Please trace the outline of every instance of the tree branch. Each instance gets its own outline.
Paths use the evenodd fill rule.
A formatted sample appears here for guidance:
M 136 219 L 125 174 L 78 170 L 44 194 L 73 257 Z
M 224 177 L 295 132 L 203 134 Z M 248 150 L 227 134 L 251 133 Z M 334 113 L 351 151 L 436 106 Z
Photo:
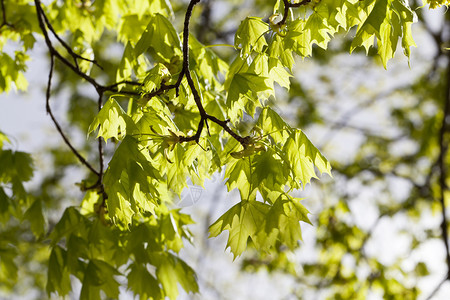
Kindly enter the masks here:
M 87 81 L 93 85 L 97 89 L 102 87 L 96 80 L 83 72 L 79 70 L 78 66 L 71 63 L 58 52 L 53 46 L 48 34 L 47 29 L 44 23 L 45 18 L 45 14 L 41 6 L 40 0 L 34 0 L 36 8 L 39 26 L 44 36 L 44 38 L 51 55 L 59 59 L 63 63 L 67 66 L 79 76 Z
M 83 59 L 95 63 L 95 61 L 86 59 L 74 52 L 56 33 L 47 17 L 42 9 L 40 0 L 34 0 L 36 8 L 39 25 L 50 53 L 51 59 L 51 68 L 49 76 L 49 83 L 47 89 L 47 111 L 50 115 L 58 131 L 65 142 L 80 161 L 83 164 L 98 176 L 97 183 L 89 188 L 99 187 L 103 189 L 102 183 L 103 169 L 103 145 L 99 139 L 98 146 L 100 171 L 96 171 L 80 154 L 72 145 L 69 141 L 56 120 L 50 108 L 49 104 L 51 80 L 53 72 L 54 62 L 55 58 L 59 59 L 62 63 L 68 67 L 76 74 L 94 86 L 99 96 L 98 105 L 99 111 L 102 106 L 102 97 L 105 91 L 118 92 L 129 95 L 140 96 L 140 93 L 133 91 L 120 91 L 116 88 L 121 84 L 140 85 L 140 83 L 129 81 L 123 81 L 105 86 L 99 84 L 96 80 L 80 70 L 78 66 L 77 59 Z M 186 11 L 183 33 L 183 67 L 175 84 L 169 85 L 162 84 L 160 88 L 144 96 L 147 100 L 155 96 L 162 94 L 166 91 L 174 88 L 178 97 L 180 84 L 185 75 L 193 97 L 200 114 L 200 119 L 196 133 L 192 136 L 186 137 L 180 137 L 180 142 L 196 141 L 198 143 L 205 124 L 209 131 L 208 119 L 220 126 L 243 146 L 245 147 L 249 141 L 249 137 L 242 137 L 233 131 L 227 124 L 228 120 L 223 121 L 211 115 L 207 114 L 204 108 L 198 91 L 196 88 L 189 69 L 189 26 L 190 20 L 194 6 L 200 2 L 200 0 L 191 0 Z M 47 27 L 68 52 L 74 61 L 74 65 L 70 62 L 55 49 L 49 36 Z
M 64 141 L 78 159 L 81 163 L 87 167 L 91 172 L 98 176 L 101 174 L 93 168 L 86 160 L 73 146 L 70 142 L 67 137 L 62 130 L 53 113 L 50 106 L 51 84 L 52 79 L 53 75 L 54 65 L 54 55 L 50 53 L 50 69 L 49 73 L 46 94 L 46 111 L 50 116 L 57 130 Z
M 446 138 L 446 134 L 448 133 L 450 126 L 450 56 L 448 53 L 447 70 L 446 95 L 444 99 L 443 118 L 441 127 L 439 133 L 439 146 L 440 150 L 438 159 L 439 177 L 440 192 L 439 199 L 441 205 L 442 215 L 442 224 L 441 222 L 442 238 L 445 246 L 446 252 L 447 274 L 447 279 L 450 279 L 450 249 L 448 239 L 448 222 L 446 212 L 445 196 L 445 192 L 448 188 L 446 182 L 447 172 L 445 164 L 445 160 L 448 149 L 448 141 Z
M 103 70 L 103 69 L 98 63 L 96 60 L 92 60 L 84 57 L 74 52 L 70 46 L 62 39 L 59 36 L 55 31 L 53 27 L 44 13 L 42 13 L 42 16 L 48 28 L 52 33 L 55 37 L 72 57 L 76 66 L 78 70 L 79 68 L 77 60 L 77 59 L 81 59 L 92 63 L 99 67 L 99 68 Z
M 205 124 L 208 127 L 207 121 L 210 120 L 222 127 L 223 129 L 244 146 L 248 143 L 249 137 L 242 137 L 234 132 L 227 124 L 229 120 L 222 121 L 211 115 L 207 114 L 201 102 L 200 96 L 196 88 L 190 73 L 189 66 L 189 23 L 192 13 L 192 11 L 195 5 L 201 1 L 199 0 L 191 0 L 188 6 L 185 17 L 183 35 L 183 67 L 179 78 L 176 84 L 179 86 L 180 79 L 183 74 L 185 75 L 189 86 L 193 94 L 195 102 L 199 111 L 201 119 L 198 126 L 197 131 L 193 136 L 187 137 L 181 137 L 180 142 L 195 141 L 198 143 Z
M 4 26 L 10 27 L 12 28 L 14 27 L 11 23 L 7 22 L 6 17 L 6 10 L 4 2 L 4 0 L 1 0 L 0 2 L 1 6 L 2 16 L 2 23 L 0 25 L 0 29 Z
M 194 141 L 198 143 L 204 127 L 208 127 L 207 121 L 210 120 L 220 126 L 235 139 L 244 146 L 248 143 L 250 137 L 242 137 L 233 131 L 227 124 L 230 121 L 226 120 L 222 121 L 215 117 L 206 113 L 202 103 L 201 98 L 192 78 L 189 67 L 189 26 L 190 20 L 194 6 L 200 2 L 200 0 L 191 0 L 186 11 L 183 32 L 183 67 L 175 84 L 169 85 L 161 84 L 160 88 L 144 96 L 146 99 L 150 99 L 155 96 L 159 95 L 170 89 L 176 89 L 177 96 L 179 92 L 179 87 L 184 76 L 186 77 L 189 87 L 192 92 L 195 102 L 200 114 L 200 120 L 195 134 L 187 137 L 180 136 L 180 142 L 185 142 Z
M 304 0 L 298 3 L 290 3 L 289 0 L 283 0 L 284 6 L 284 12 L 283 17 L 281 21 L 276 24 L 278 25 L 282 25 L 286 23 L 288 14 L 289 12 L 289 8 L 293 8 L 302 6 L 307 4 L 311 2 L 311 0 Z
M 427 300 L 431 300 L 439 290 L 444 283 L 448 280 L 448 279 L 447 275 L 443 280 L 442 279 L 440 283 L 439 281 L 439 283 L 426 299 Z

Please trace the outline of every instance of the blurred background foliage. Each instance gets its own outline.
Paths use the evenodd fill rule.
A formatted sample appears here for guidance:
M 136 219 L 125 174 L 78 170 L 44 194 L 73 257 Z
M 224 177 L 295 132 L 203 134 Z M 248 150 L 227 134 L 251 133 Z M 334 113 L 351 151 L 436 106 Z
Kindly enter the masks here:
M 310 218 L 315 227 L 305 227 L 305 237 L 299 249 L 293 253 L 285 249 L 272 253 L 260 253 L 250 250 L 237 260 L 242 273 L 257 274 L 262 272 L 273 278 L 272 285 L 278 286 L 277 279 L 289 282 L 273 299 L 445 299 L 445 293 L 450 291 L 448 284 L 450 260 L 444 242 L 448 224 L 442 223 L 443 211 L 448 213 L 450 156 L 447 150 L 450 139 L 449 120 L 450 58 L 449 50 L 450 20 L 444 8 L 432 12 L 418 3 L 411 3 L 419 17 L 413 28 L 413 34 L 419 47 L 412 50 L 410 67 L 405 57 L 399 56 L 388 63 L 387 71 L 383 69 L 374 49 L 367 56 L 361 48 L 348 55 L 352 34 L 341 35 L 331 43 L 327 52 L 315 46 L 312 57 L 297 61 L 289 93 L 280 88 L 277 99 L 272 99 L 272 106 L 294 126 L 301 128 L 330 161 L 333 167 L 333 177 L 316 182 L 298 196 L 307 195 L 304 205 L 313 213 Z M 7 174 L 5 165 L 1 164 L 0 219 L 4 225 L 0 233 L 0 288 L 3 293 L 39 299 L 45 298 L 46 266 L 50 248 L 40 242 L 53 227 L 67 204 L 79 204 L 80 193 L 72 184 L 74 177 L 81 178 L 87 174 L 61 142 L 45 145 L 35 159 L 36 178 L 24 188 L 23 182 L 28 180 L 32 171 L 13 166 L 7 169 L 21 169 L 17 174 Z M 217 246 L 215 240 L 208 240 L 204 228 L 218 216 L 217 199 L 225 199 L 230 196 L 206 197 L 204 193 L 200 204 L 189 207 L 198 223 L 195 232 L 201 246 L 187 249 L 184 254 L 199 275 L 201 295 L 193 296 L 199 299 L 246 299 L 245 293 L 240 294 L 233 287 L 235 278 L 219 277 L 217 273 L 226 272 L 227 265 L 216 261 L 218 252 L 223 252 L 223 245 Z M 239 21 L 250 15 L 269 18 L 274 5 L 271 1 L 203 0 L 194 11 L 191 32 L 204 45 L 232 44 Z M 65 126 L 83 154 L 96 153 L 94 140 L 84 138 L 90 124 L 97 111 L 97 99 L 90 86 L 81 84 L 74 74 L 56 63 L 57 78 L 53 87 L 54 98 L 69 100 L 59 111 L 67 117 Z M 106 27 L 101 43 L 92 45 L 81 43 L 76 33 L 66 38 L 72 48 L 87 55 L 91 50 L 109 78 L 101 78 L 105 82 L 114 82 L 123 47 Z M 186 3 L 173 2 L 175 28 L 180 32 Z M 226 61 L 233 59 L 234 52 L 227 46 L 213 48 Z M 13 63 L 23 69 L 24 56 L 18 53 L 6 66 L 2 58 L 2 69 Z M 243 281 L 249 291 L 265 288 L 258 282 Z M 31 11 L 30 18 L 24 18 L 24 28 L 37 26 Z M 21 190 L 20 199 L 11 199 L 8 189 Z M 42 206 L 48 223 L 41 221 L 42 215 L 32 214 Z M 16 152 L 18 165 L 28 159 L 27 155 Z M 4 156 L 8 148 L 7 138 L 0 136 Z M 8 13 L 20 8 L 6 0 Z M 106 157 L 111 156 L 114 145 L 107 145 Z M 101 8 L 104 1 L 93 1 L 92 6 Z M 0 89 L 5 90 L 10 85 L 0 80 Z M 62 14 L 51 19 L 68 22 Z M 35 43 L 30 35 L 22 44 Z M 3 205 L 7 201 L 18 203 L 15 207 Z M 5 24 L 0 29 L 2 35 L 9 25 Z M 86 1 L 74 1 L 81 8 Z M 219 189 L 206 194 L 223 193 Z M 8 216 L 26 216 L 15 219 Z

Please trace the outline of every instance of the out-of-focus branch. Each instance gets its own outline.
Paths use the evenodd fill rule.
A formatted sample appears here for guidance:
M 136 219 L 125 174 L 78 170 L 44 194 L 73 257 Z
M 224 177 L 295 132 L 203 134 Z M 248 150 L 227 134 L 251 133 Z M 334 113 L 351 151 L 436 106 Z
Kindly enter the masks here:
M 51 53 L 50 58 L 50 69 L 49 73 L 46 94 L 46 111 L 50 116 L 58 132 L 66 144 L 71 150 L 81 163 L 89 169 L 93 173 L 99 177 L 100 173 L 94 169 L 92 165 L 87 162 L 86 160 L 75 148 L 64 133 L 61 127 L 55 117 L 51 109 L 50 103 L 51 89 L 51 84 L 53 75 L 54 65 L 54 57 Z
M 49 36 L 47 29 L 48 27 L 53 34 L 50 23 L 47 18 L 41 6 L 41 0 L 35 0 L 35 4 L 38 20 L 39 26 L 44 36 L 45 41 L 50 54 L 56 58 L 60 61 L 70 69 L 78 76 L 85 80 L 93 86 L 99 94 L 106 91 L 113 92 L 118 92 L 122 94 L 132 95 L 139 96 L 140 94 L 134 91 L 123 91 L 125 90 L 118 91 L 117 86 L 122 83 L 132 85 L 136 85 L 137 83 L 126 81 L 109 85 L 103 85 L 99 83 L 92 77 L 83 72 L 79 69 L 77 64 L 73 64 L 67 59 L 54 47 L 52 42 Z M 91 62 L 95 62 L 90 60 L 83 58 L 71 50 L 67 50 L 76 62 L 76 58 L 87 60 Z M 57 37 L 57 38 L 62 44 L 65 49 L 70 48 L 61 38 Z M 55 36 L 57 36 L 55 32 Z
M 6 10 L 4 0 L 1 0 L 0 2 L 1 6 L 2 18 L 2 23 L 0 25 L 0 29 L 5 26 L 13 28 L 13 25 L 11 23 L 7 22 L 6 15 Z
M 357 114 L 367 109 L 372 105 L 381 100 L 385 99 L 390 95 L 397 91 L 410 89 L 409 84 L 404 86 L 400 86 L 390 90 L 381 92 L 381 93 L 375 95 L 351 108 L 343 113 L 342 114 L 338 121 L 332 121 L 330 120 L 326 123 L 333 124 L 323 138 L 322 137 L 323 142 L 319 143 L 319 148 L 324 147 L 333 137 L 336 133 L 344 128 L 348 127 L 351 119 Z
M 440 191 L 439 200 L 441 204 L 442 214 L 442 221 L 441 225 L 442 233 L 442 238 L 445 245 L 446 251 L 447 273 L 447 279 L 450 279 L 450 249 L 448 239 L 448 222 L 446 212 L 445 196 L 445 192 L 448 188 L 446 183 L 447 173 L 447 168 L 445 164 L 445 159 L 447 155 L 448 149 L 448 145 L 449 141 L 447 135 L 449 131 L 450 123 L 450 53 L 447 56 L 447 71 L 446 94 L 444 101 L 443 115 L 442 124 L 439 133 L 439 148 L 440 150 L 438 158 L 439 178 Z
M 73 59 L 76 67 L 79 68 L 77 60 L 78 59 L 84 60 L 92 63 L 99 67 L 101 69 L 103 69 L 98 63 L 96 60 L 92 60 L 84 57 L 74 52 L 70 46 L 57 34 L 52 25 L 49 21 L 46 15 L 47 14 L 42 14 L 42 16 L 44 20 L 46 25 L 50 31 L 66 50 Z
M 431 299 L 439 290 L 445 281 L 450 280 L 450 248 L 448 238 L 448 219 L 446 209 L 445 192 L 449 189 L 446 182 L 447 176 L 446 156 L 447 158 L 450 128 L 450 52 L 443 53 L 440 48 L 442 41 L 439 39 L 435 39 L 436 45 L 441 53 L 445 55 L 447 60 L 446 71 L 445 97 L 444 98 L 442 123 L 439 132 L 438 140 L 439 142 L 439 154 L 436 163 L 436 168 L 433 168 L 430 173 L 430 177 L 434 172 L 438 173 L 438 180 L 440 191 L 438 200 L 441 205 L 441 213 L 442 217 L 441 228 L 441 237 L 444 244 L 446 253 L 445 252 L 446 260 L 447 272 L 444 279 L 439 283 L 427 299 Z M 441 33 L 449 29 L 450 27 L 450 17 L 446 16 L 445 23 L 441 29 Z
M 442 279 L 440 283 L 439 281 L 439 283 L 426 299 L 427 300 L 431 300 L 439 290 L 444 283 L 448 280 L 448 279 L 447 275 L 443 280 Z

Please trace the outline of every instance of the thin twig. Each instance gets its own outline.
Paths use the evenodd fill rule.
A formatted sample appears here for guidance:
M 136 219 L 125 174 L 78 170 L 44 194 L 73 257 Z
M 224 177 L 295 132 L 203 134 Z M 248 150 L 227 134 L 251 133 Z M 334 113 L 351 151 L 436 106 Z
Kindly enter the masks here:
M 304 0 L 298 3 L 290 3 L 289 0 L 283 0 L 284 4 L 284 12 L 283 17 L 281 21 L 276 24 L 278 25 L 282 25 L 286 23 L 288 14 L 289 12 L 289 8 L 293 8 L 302 6 L 307 4 L 311 2 L 311 0 Z
M 35 0 L 35 4 L 37 13 L 38 20 L 40 28 L 44 36 L 45 41 L 50 52 L 52 56 L 53 55 L 73 71 L 80 77 L 84 79 L 93 85 L 97 89 L 102 87 L 96 80 L 78 69 L 77 67 L 71 63 L 58 52 L 54 47 L 50 39 L 43 19 L 45 14 L 41 6 L 40 0 Z
M 180 77 L 184 74 L 186 77 L 189 86 L 191 90 L 196 104 L 200 114 L 200 121 L 196 132 L 193 136 L 187 137 L 181 137 L 181 142 L 195 141 L 198 143 L 202 132 L 205 125 L 208 127 L 207 121 L 210 120 L 222 127 L 223 129 L 244 146 L 248 143 L 250 137 L 242 137 L 235 133 L 227 124 L 229 120 L 222 121 L 211 115 L 207 114 L 203 106 L 199 93 L 196 88 L 190 73 L 189 66 L 189 24 L 193 9 L 196 4 L 200 2 L 200 0 L 191 0 L 188 6 L 185 17 L 183 35 L 183 67 L 179 78 L 177 84 L 181 81 Z
M 395 91 L 396 92 L 404 90 L 411 88 L 405 85 L 406 86 L 399 86 L 391 90 L 385 91 L 375 95 L 351 108 L 341 114 L 338 121 L 332 122 L 330 119 L 328 123 L 333 123 L 332 125 L 319 143 L 319 148 L 323 148 L 326 144 L 330 142 L 332 138 L 336 135 L 338 131 L 348 127 L 350 122 L 354 116 L 368 108 L 372 105 L 376 103 L 381 100 L 386 100 L 388 96 L 392 95 Z
M 35 4 L 36 8 L 39 25 L 50 53 L 56 58 L 60 60 L 64 64 L 69 67 L 72 71 L 80 77 L 84 79 L 88 82 L 97 90 L 98 94 L 102 93 L 106 91 L 113 92 L 117 92 L 122 94 L 136 96 L 140 96 L 140 93 L 133 91 L 118 90 L 117 87 L 119 84 L 124 83 L 132 85 L 137 85 L 137 83 L 129 81 L 125 81 L 119 82 L 106 86 L 100 84 L 92 77 L 83 72 L 79 69 L 77 64 L 75 65 L 70 62 L 59 53 L 54 47 L 49 37 L 46 26 L 43 22 L 46 18 L 45 14 L 41 6 L 40 0 L 35 0 Z M 47 23 L 50 24 L 50 22 Z
M 99 176 L 99 172 L 95 170 L 77 150 L 73 146 L 70 142 L 67 137 L 62 130 L 53 113 L 50 106 L 51 84 L 52 79 L 53 75 L 54 65 L 54 55 L 50 53 L 50 69 L 49 73 L 46 94 L 46 111 L 50 116 L 57 130 L 64 141 L 81 163 L 87 167 L 90 171 Z
M 200 2 L 200 0 L 191 0 L 188 6 L 185 17 L 183 33 L 183 67 L 175 84 L 169 85 L 162 84 L 160 88 L 143 97 L 148 99 L 161 94 L 170 89 L 175 89 L 177 96 L 183 78 L 185 75 L 200 114 L 200 121 L 196 132 L 193 136 L 187 137 L 180 137 L 180 142 L 196 141 L 198 143 L 205 124 L 208 129 L 207 121 L 210 120 L 223 128 L 223 129 L 244 146 L 248 143 L 249 137 L 241 137 L 230 128 L 227 124 L 229 120 L 220 120 L 213 116 L 207 114 L 204 108 L 198 91 L 191 76 L 189 68 L 189 24 L 194 6 Z M 115 92 L 119 92 L 127 95 L 140 96 L 140 93 L 133 91 L 118 91 L 117 87 L 121 84 L 139 85 L 139 83 L 128 81 L 122 81 L 106 86 L 99 84 L 96 80 L 80 70 L 76 61 L 77 58 L 84 59 L 75 53 L 70 48 L 55 32 L 44 12 L 41 6 L 40 0 L 34 0 L 36 8 L 39 24 L 52 59 L 52 64 L 51 75 L 53 71 L 53 59 L 57 58 L 79 76 L 94 86 L 99 96 L 99 108 L 101 108 L 101 99 L 105 91 Z M 80 161 L 99 177 L 98 181 L 94 186 L 98 186 L 102 187 L 103 159 L 103 147 L 100 140 L 98 144 L 101 168 L 99 173 L 88 163 L 70 143 L 51 112 L 48 104 L 48 110 L 56 126 L 59 133 Z M 75 64 L 72 64 L 55 49 L 49 37 L 47 27 L 54 34 L 57 39 L 64 47 L 74 59 Z M 50 75 L 49 82 L 52 80 Z M 50 89 L 49 85 L 48 94 Z
M 51 24 L 48 19 L 45 13 L 43 13 L 42 16 L 48 28 L 52 33 L 55 37 L 67 51 L 72 57 L 77 68 L 79 68 L 78 64 L 77 59 L 81 59 L 92 63 L 99 67 L 99 68 L 103 70 L 103 67 L 100 66 L 96 60 L 92 60 L 84 57 L 74 52 L 70 46 L 62 39 L 60 37 L 56 32 Z
M 0 5 L 1 3 L 2 19 L 2 23 L 0 25 L 0 29 L 4 26 L 10 27 L 12 28 L 14 27 L 11 23 L 7 22 L 6 17 L 6 10 L 4 2 L 4 0 L 1 0 Z
M 194 141 L 198 143 L 204 127 L 208 127 L 207 121 L 210 120 L 220 126 L 235 139 L 244 146 L 248 143 L 250 137 L 241 137 L 230 128 L 227 124 L 228 120 L 223 121 L 211 115 L 207 114 L 204 108 L 198 91 L 191 76 L 189 66 L 189 26 L 190 20 L 194 6 L 200 2 L 200 0 L 191 0 L 186 11 L 183 32 L 183 67 L 175 84 L 169 85 L 161 84 L 160 88 L 144 96 L 145 99 L 150 99 L 155 96 L 162 94 L 166 91 L 175 88 L 177 96 L 178 94 L 180 85 L 184 76 L 186 77 L 189 87 L 192 92 L 195 102 L 200 114 L 200 120 L 195 134 L 191 136 L 186 137 L 180 136 L 180 142 L 185 142 Z
M 111 90 L 122 84 L 125 84 L 135 86 L 140 86 L 143 84 L 141 83 L 132 81 L 124 80 L 123 81 L 117 82 L 113 84 L 106 86 L 102 87 L 106 90 Z
M 101 184 L 102 180 L 104 167 L 104 159 L 103 144 L 101 138 L 99 138 L 98 141 L 99 162 L 99 181 Z M 100 93 L 98 100 L 98 111 L 100 111 L 102 107 L 102 101 L 103 93 Z

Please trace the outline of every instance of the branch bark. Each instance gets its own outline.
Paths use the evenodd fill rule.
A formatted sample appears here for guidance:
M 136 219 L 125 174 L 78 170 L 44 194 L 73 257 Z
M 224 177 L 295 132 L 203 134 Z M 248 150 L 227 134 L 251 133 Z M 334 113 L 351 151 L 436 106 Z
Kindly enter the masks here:
M 290 3 L 289 0 L 283 0 L 284 6 L 284 12 L 283 17 L 281 21 L 276 24 L 278 25 L 282 25 L 286 23 L 288 14 L 290 8 L 300 7 L 301 6 L 306 5 L 312 1 L 310 0 L 304 0 L 298 3 Z
M 50 116 L 57 130 L 64 141 L 81 163 L 88 168 L 91 172 L 100 177 L 100 173 L 94 169 L 94 167 L 90 164 L 87 161 L 75 148 L 64 133 L 61 127 L 55 117 L 51 109 L 50 103 L 51 89 L 51 84 L 53 75 L 54 65 L 54 55 L 50 53 L 50 69 L 48 77 L 47 89 L 46 90 L 46 111 Z

